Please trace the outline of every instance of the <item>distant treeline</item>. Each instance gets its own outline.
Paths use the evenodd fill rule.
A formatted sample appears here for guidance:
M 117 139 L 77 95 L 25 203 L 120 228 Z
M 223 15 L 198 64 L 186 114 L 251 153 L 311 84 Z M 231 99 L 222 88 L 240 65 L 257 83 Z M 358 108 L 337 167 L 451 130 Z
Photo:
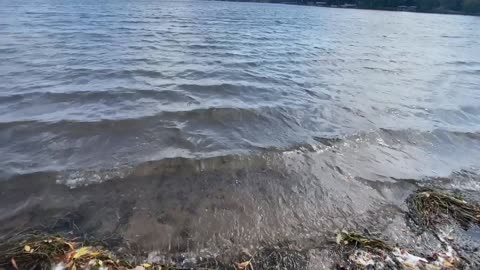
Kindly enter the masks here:
M 411 7 L 416 7 L 416 10 L 421 11 L 430 11 L 445 12 L 452 11 L 470 13 L 480 13 L 480 0 L 327 0 L 327 3 L 341 2 L 344 1 L 347 3 L 357 4 L 358 7 L 370 8 L 377 9 L 388 8 Z
M 359 8 L 375 9 L 404 10 L 426 12 L 451 13 L 457 13 L 480 14 L 480 0 L 239 0 L 237 1 L 256 2 L 289 3 L 297 4 L 331 6 L 358 7 Z

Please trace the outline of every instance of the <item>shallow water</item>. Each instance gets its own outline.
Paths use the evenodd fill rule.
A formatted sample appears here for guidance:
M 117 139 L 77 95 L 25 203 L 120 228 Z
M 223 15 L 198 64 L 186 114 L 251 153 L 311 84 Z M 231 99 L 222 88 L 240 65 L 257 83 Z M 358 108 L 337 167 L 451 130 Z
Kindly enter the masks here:
M 57 218 L 70 215 L 78 228 L 99 235 L 115 233 L 148 249 L 182 251 L 253 245 L 259 243 L 324 237 L 337 228 L 371 228 L 402 240 L 404 200 L 418 185 L 430 184 L 474 194 L 480 190 L 478 171 L 480 164 L 480 22 L 478 17 L 391 12 L 248 3 L 189 1 L 22 1 L 0 1 L 0 193 L 1 232 L 39 224 L 55 226 Z

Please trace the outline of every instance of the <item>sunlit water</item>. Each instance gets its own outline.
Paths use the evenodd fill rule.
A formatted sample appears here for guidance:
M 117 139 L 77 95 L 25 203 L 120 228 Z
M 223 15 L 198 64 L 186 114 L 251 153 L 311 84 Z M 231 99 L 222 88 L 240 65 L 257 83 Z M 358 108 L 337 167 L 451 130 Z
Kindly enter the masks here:
M 140 242 L 148 249 L 177 250 L 208 248 L 312 237 L 326 234 L 339 227 L 371 227 L 380 231 L 403 226 L 401 210 L 404 199 L 420 182 L 474 193 L 480 190 L 480 181 L 476 173 L 480 160 L 480 18 L 474 17 L 246 3 L 190 1 L 136 1 L 116 0 L 18 1 L 0 0 L 0 169 L 2 230 L 39 223 L 45 224 L 67 213 L 76 213 L 73 220 L 85 231 L 101 234 L 114 232 L 129 240 Z

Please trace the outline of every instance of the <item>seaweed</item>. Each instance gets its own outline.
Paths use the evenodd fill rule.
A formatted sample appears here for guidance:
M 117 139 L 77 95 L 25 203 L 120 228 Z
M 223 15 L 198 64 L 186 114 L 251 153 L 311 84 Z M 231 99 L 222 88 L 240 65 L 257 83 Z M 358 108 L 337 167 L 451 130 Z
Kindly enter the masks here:
M 128 262 L 118 259 L 111 253 L 99 247 L 84 246 L 74 240 L 66 239 L 59 236 L 51 236 L 36 232 L 32 232 L 17 235 L 6 240 L 0 245 L 0 267 L 8 266 L 18 270 L 25 269 L 37 270 L 42 269 L 50 269 L 57 264 L 60 269 L 74 270 L 79 269 L 98 269 L 102 268 L 115 270 L 116 269 L 125 269 L 133 267 Z
M 372 250 L 373 249 L 378 249 L 386 251 L 391 251 L 394 249 L 384 241 L 379 239 L 369 238 L 361 234 L 354 232 L 348 232 L 344 230 L 337 232 L 336 240 L 337 244 L 349 245 L 358 248 L 363 248 Z
M 18 242 L 10 241 L 4 244 L 0 248 L 0 266 L 10 265 L 17 269 L 45 269 L 51 266 L 56 260 L 60 260 L 66 253 L 74 249 L 71 243 L 61 238 L 57 237 L 45 238 L 37 234 L 29 234 L 24 236 L 24 238 L 29 240 L 23 240 Z
M 467 229 L 474 225 L 480 225 L 480 206 L 474 203 L 468 202 L 457 196 L 445 193 L 431 189 L 423 188 L 411 195 L 407 201 L 410 216 L 418 225 L 431 230 L 436 230 L 436 226 L 440 224 L 444 224 L 449 222 L 450 218 L 456 221 L 463 229 Z

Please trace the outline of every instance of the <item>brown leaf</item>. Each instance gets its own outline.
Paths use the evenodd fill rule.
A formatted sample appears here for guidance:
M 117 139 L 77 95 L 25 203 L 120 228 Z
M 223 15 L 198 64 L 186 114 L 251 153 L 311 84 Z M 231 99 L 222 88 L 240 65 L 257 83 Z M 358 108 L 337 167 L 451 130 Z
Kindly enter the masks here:
M 70 264 L 68 263 L 72 262 L 73 256 L 75 255 L 75 251 L 71 251 L 73 252 L 69 252 L 64 258 L 64 263 L 66 264 Z

